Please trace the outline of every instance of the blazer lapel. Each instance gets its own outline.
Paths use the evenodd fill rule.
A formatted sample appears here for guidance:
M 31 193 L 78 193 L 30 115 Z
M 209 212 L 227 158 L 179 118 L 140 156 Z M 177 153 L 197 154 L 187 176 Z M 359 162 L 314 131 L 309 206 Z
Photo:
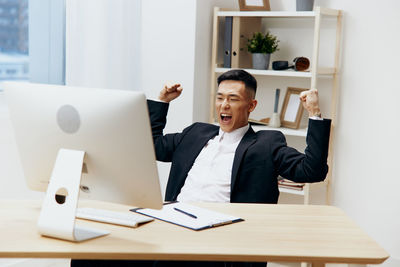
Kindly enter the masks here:
M 200 135 L 199 139 L 196 140 L 196 144 L 192 147 L 192 150 L 190 154 L 189 153 L 187 154 L 191 156 L 188 159 L 189 164 L 190 168 L 191 168 L 196 158 L 197 158 L 201 151 L 210 139 L 211 139 L 217 135 L 218 135 L 219 129 L 220 128 L 215 128 L 215 130 L 199 133 Z
M 231 195 L 233 190 L 236 180 L 239 168 L 241 164 L 242 159 L 248 147 L 256 141 L 256 135 L 254 131 L 250 125 L 249 129 L 246 133 L 239 144 L 236 150 L 233 163 L 231 178 Z

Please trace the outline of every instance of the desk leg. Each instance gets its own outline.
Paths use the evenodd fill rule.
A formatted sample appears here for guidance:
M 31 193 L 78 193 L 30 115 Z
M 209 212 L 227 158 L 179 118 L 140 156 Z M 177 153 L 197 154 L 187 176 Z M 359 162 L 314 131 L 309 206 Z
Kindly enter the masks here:
M 310 266 L 315 267 L 325 267 L 325 263 L 316 263 L 314 262 L 310 264 L 312 265 Z

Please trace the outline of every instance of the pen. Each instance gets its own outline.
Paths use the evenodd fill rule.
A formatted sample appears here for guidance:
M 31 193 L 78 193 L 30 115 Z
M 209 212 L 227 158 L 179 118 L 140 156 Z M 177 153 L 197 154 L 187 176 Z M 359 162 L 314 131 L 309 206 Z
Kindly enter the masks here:
M 178 208 L 174 207 L 174 211 L 175 210 L 184 214 L 195 219 L 197 219 L 197 216 L 196 216 L 192 214 L 182 210 Z

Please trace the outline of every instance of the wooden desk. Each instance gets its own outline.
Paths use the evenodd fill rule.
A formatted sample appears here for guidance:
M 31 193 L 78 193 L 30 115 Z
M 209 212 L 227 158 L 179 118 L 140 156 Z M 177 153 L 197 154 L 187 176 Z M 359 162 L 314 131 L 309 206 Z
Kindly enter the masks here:
M 15 258 L 19 257 L 40 258 L 113 259 L 204 260 L 229 261 L 250 261 L 299 262 L 312 262 L 315 267 L 329 263 L 380 264 L 390 255 L 347 217 L 340 209 L 330 206 L 292 205 L 236 204 L 198 204 L 210 209 L 242 217 L 246 221 L 197 232 L 160 221 L 155 221 L 134 229 L 87 221 L 78 220 L 78 224 L 111 230 L 111 235 L 79 243 L 74 243 L 40 236 L 37 232 L 36 225 L 40 207 L 40 201 L 14 200 L 0 200 L 1 219 L 0 224 L 1 234 L 0 257 Z M 82 202 L 82 206 L 102 207 L 117 210 L 129 210 L 128 206 L 95 202 Z

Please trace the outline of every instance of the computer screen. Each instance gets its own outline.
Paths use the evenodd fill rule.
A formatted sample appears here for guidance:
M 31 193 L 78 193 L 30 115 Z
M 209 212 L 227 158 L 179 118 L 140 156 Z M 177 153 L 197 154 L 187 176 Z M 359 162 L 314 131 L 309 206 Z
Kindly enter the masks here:
M 89 88 L 29 83 L 8 82 L 4 84 L 6 100 L 8 105 L 22 167 L 28 186 L 33 190 L 46 191 L 55 163 L 58 152 L 62 149 L 71 149 L 85 152 L 80 188 L 79 197 L 119 203 L 138 207 L 161 208 L 162 204 L 162 198 L 155 157 L 154 148 L 146 100 L 144 93 L 122 90 Z

